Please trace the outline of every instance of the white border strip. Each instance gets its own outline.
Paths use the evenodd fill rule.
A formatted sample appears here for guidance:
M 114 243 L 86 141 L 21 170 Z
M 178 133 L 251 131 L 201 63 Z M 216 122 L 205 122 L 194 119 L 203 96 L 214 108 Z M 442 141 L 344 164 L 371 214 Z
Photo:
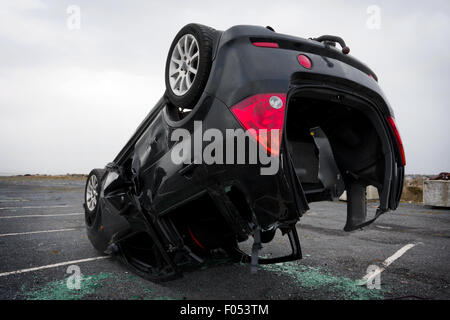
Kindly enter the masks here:
M 8 272 L 0 273 L 0 277 L 8 276 L 9 275 L 25 273 L 44 269 L 54 268 L 56 267 L 68 265 L 75 264 L 92 261 L 110 258 L 110 256 L 100 256 L 98 257 L 88 258 L 86 259 L 76 260 L 64 262 L 48 265 L 37 267 L 32 268 L 24 269 Z
M 65 214 L 56 214 L 38 215 L 28 215 L 10 216 L 0 216 L 0 219 L 20 218 L 37 217 L 48 217 L 65 216 L 82 215 L 85 213 L 67 213 Z
M 78 229 L 63 229 L 53 230 L 35 231 L 18 233 L 14 233 L 0 234 L 0 237 L 12 236 L 27 235 L 31 234 L 48 233 L 57 232 L 74 231 Z

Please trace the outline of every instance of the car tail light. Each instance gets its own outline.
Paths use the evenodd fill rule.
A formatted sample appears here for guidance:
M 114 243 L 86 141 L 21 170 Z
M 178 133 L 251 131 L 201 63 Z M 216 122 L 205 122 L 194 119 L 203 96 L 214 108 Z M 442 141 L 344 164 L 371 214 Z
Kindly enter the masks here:
M 369 73 L 368 76 L 377 82 L 378 82 L 378 80 L 374 75 Z
M 404 149 L 401 137 L 396 125 L 395 120 L 393 117 L 388 117 L 387 119 L 395 136 L 399 150 L 402 162 L 403 167 L 404 166 L 406 165 L 406 161 Z
M 191 228 L 188 225 L 188 230 L 189 234 L 194 242 L 200 247 L 200 248 L 205 249 L 205 248 L 197 239 L 192 232 Z
M 281 141 L 284 118 L 285 111 L 286 95 L 282 93 L 275 93 L 271 94 L 260 94 L 252 96 L 240 102 L 231 108 L 232 112 L 241 124 L 246 130 L 253 129 L 257 132 L 249 131 L 254 138 L 272 155 L 278 155 L 280 147 Z M 271 145 L 271 130 L 278 129 L 279 131 L 279 140 L 273 145 Z M 259 134 L 259 130 L 267 128 L 267 133 L 266 137 Z
M 278 48 L 279 48 L 279 47 L 278 43 L 274 42 L 254 42 L 252 43 L 254 46 L 261 47 Z
M 299 55 L 298 56 L 298 60 L 301 65 L 305 68 L 307 69 L 311 69 L 312 65 L 312 64 L 311 60 L 305 55 L 301 54 Z

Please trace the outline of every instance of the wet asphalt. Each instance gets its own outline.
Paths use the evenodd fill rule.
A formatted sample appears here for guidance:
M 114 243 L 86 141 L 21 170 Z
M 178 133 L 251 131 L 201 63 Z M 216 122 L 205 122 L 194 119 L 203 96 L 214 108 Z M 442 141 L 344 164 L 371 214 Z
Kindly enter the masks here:
M 69 289 L 67 285 L 69 264 L 58 266 L 51 265 L 101 256 L 90 244 L 85 232 L 82 199 L 85 181 L 81 179 L 55 179 L 7 178 L 1 177 L 0 182 L 0 299 L 242 299 L 450 299 L 450 210 L 403 203 L 397 211 L 383 215 L 372 225 L 364 229 L 349 233 L 342 231 L 346 216 L 346 202 L 324 202 L 311 204 L 311 210 L 301 218 L 298 228 L 304 259 L 294 262 L 261 267 L 257 274 L 251 274 L 249 266 L 244 264 L 223 262 L 193 271 L 185 272 L 182 278 L 158 284 L 137 277 L 115 259 L 111 258 L 75 263 L 80 269 L 82 276 L 79 289 Z M 359 285 L 355 283 L 365 275 L 370 265 L 382 266 L 383 262 L 409 243 L 415 245 L 386 267 L 380 276 L 380 288 L 369 289 L 364 285 Z M 288 240 L 278 234 L 273 242 L 265 246 L 260 255 L 273 256 L 288 253 Z M 13 274 L 4 274 L 36 267 L 45 267 L 37 270 Z M 370 214 L 375 211 L 376 203 L 369 203 Z M 247 250 L 252 243 L 243 243 L 242 248 Z

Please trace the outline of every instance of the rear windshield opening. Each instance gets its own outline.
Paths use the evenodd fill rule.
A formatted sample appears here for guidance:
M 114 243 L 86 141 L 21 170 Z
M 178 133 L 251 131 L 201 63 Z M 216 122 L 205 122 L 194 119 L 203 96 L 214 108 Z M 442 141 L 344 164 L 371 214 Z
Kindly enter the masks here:
M 289 151 L 292 157 L 296 173 L 305 191 L 308 201 L 329 200 L 340 196 L 344 190 L 346 184 L 357 177 L 365 185 L 373 185 L 377 187 L 381 187 L 384 171 L 384 162 L 382 148 L 379 137 L 370 119 L 366 116 L 366 112 L 373 112 L 368 105 L 355 105 L 354 100 L 347 103 L 345 96 L 337 94 L 332 96 L 323 96 L 310 92 L 305 94 L 296 94 L 291 97 L 288 103 L 286 130 Z

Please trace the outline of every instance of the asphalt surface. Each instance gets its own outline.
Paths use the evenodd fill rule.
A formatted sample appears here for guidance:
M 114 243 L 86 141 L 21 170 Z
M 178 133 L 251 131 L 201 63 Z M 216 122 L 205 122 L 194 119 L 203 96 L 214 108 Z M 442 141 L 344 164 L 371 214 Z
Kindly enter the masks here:
M 116 260 L 109 258 L 71 263 L 75 261 L 102 256 L 90 244 L 85 232 L 82 199 L 85 180 L 55 179 L 0 178 L 0 299 L 254 299 L 450 299 L 450 211 L 403 203 L 397 211 L 383 215 L 373 225 L 351 233 L 342 232 L 346 215 L 346 202 L 324 202 L 311 204 L 311 209 L 300 221 L 298 228 L 304 258 L 298 261 L 261 267 L 257 274 L 251 274 L 249 265 L 226 262 L 220 262 L 202 269 L 186 272 L 182 278 L 160 284 L 156 284 L 137 277 Z M 364 285 L 357 284 L 357 280 L 363 278 L 370 265 L 383 266 L 383 262 L 389 265 L 380 273 L 380 289 L 369 289 Z M 265 246 L 260 255 L 275 256 L 288 252 L 288 241 L 278 234 L 275 241 Z M 79 289 L 69 289 L 66 281 L 73 279 L 67 270 L 70 265 L 78 265 L 82 275 Z M 369 203 L 369 209 L 373 214 L 377 203 Z M 252 243 L 243 243 L 242 248 L 247 250 Z

